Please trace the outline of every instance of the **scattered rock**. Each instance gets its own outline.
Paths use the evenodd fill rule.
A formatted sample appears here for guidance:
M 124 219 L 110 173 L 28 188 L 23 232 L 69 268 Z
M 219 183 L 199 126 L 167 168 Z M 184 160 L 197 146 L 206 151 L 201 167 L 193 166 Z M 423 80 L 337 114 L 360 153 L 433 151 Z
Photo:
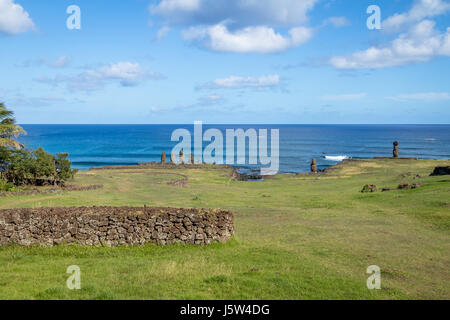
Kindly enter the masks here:
M 418 174 L 415 174 L 411 172 L 406 172 L 408 173 L 401 174 L 400 177 L 403 178 L 412 177 L 414 179 L 419 179 L 422 177 Z
M 398 187 L 399 190 L 408 190 L 420 188 L 422 186 L 419 184 L 400 184 Z
M 365 185 L 361 191 L 363 193 L 370 193 L 377 192 L 377 188 L 376 185 L 372 185 L 368 184 L 366 185 Z
M 231 177 L 233 180 L 240 181 L 262 181 L 264 178 L 264 176 L 257 174 L 251 173 L 253 174 L 248 174 L 239 172 L 237 169 L 234 169 Z

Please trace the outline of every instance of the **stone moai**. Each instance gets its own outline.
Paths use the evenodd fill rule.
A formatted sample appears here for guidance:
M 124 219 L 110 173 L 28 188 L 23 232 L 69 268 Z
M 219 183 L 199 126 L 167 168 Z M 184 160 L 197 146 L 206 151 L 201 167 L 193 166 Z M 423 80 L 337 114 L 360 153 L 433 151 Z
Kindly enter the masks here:
M 396 158 L 400 157 L 399 156 L 399 142 L 395 141 L 393 145 L 394 145 L 393 153 L 393 157 Z
M 179 156 L 180 163 L 183 164 L 185 163 L 184 153 L 181 149 Z
M 312 173 L 316 173 L 317 171 L 317 164 L 316 159 L 312 159 L 311 166 L 311 171 Z
M 165 164 L 167 159 L 166 158 L 166 154 L 164 151 L 161 156 L 161 164 Z
M 175 155 L 176 154 L 172 153 L 171 154 L 170 160 L 172 164 L 175 164 L 176 162 Z
M 190 164 L 195 164 L 194 157 L 194 155 L 192 154 L 190 154 Z

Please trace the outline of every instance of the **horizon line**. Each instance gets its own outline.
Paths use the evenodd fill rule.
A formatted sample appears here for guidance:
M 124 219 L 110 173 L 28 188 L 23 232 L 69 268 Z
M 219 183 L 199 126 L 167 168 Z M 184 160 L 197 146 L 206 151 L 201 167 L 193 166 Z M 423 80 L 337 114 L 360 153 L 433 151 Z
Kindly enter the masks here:
M 286 126 L 290 125 L 317 126 L 323 125 L 330 126 L 328 125 L 341 126 L 352 126 L 350 125 L 359 126 L 363 125 L 367 126 L 390 125 L 396 126 L 403 125 L 413 125 L 418 126 L 433 125 L 446 126 L 450 125 L 450 123 L 207 123 L 203 122 L 203 125 L 234 125 L 232 126 L 243 125 L 247 126 L 250 125 L 279 125 Z M 111 125 L 194 125 L 194 122 L 190 123 L 18 123 L 18 125 L 90 125 L 94 126 L 95 125 L 99 126 L 104 125 L 104 126 Z

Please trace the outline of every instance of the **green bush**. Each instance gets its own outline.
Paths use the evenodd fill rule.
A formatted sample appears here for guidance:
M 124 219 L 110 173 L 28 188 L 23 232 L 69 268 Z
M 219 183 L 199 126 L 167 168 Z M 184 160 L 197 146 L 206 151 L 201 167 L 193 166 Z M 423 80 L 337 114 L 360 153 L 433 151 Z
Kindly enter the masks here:
M 69 179 L 73 179 L 74 175 L 79 171 L 76 169 L 71 169 L 71 167 L 72 163 L 67 159 L 69 155 L 68 153 L 57 153 L 56 156 L 55 165 L 58 179 L 62 181 L 65 181 Z
M 71 169 L 71 163 L 68 159 L 68 153 L 58 153 L 56 157 L 39 148 L 35 151 L 23 149 L 2 148 L 0 150 L 0 172 L 2 180 L 6 183 L 10 183 L 16 186 L 26 185 L 59 184 L 72 178 L 78 170 Z
M 5 179 L 0 179 L 0 192 L 12 192 L 16 190 L 16 186 L 13 184 L 4 180 Z

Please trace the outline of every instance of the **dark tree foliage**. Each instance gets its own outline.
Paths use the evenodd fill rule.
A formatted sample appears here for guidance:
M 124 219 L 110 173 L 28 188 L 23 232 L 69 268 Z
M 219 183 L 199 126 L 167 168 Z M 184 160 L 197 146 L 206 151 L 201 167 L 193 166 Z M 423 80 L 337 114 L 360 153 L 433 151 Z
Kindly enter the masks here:
M 55 156 L 48 153 L 41 148 L 34 151 L 23 149 L 16 149 L 0 147 L 0 172 L 1 176 L 0 183 L 0 189 L 10 189 L 11 185 L 17 186 L 30 185 L 42 185 L 51 184 L 55 185 L 60 184 L 72 178 L 77 171 L 71 168 L 71 162 L 67 159 L 68 153 L 60 153 Z

